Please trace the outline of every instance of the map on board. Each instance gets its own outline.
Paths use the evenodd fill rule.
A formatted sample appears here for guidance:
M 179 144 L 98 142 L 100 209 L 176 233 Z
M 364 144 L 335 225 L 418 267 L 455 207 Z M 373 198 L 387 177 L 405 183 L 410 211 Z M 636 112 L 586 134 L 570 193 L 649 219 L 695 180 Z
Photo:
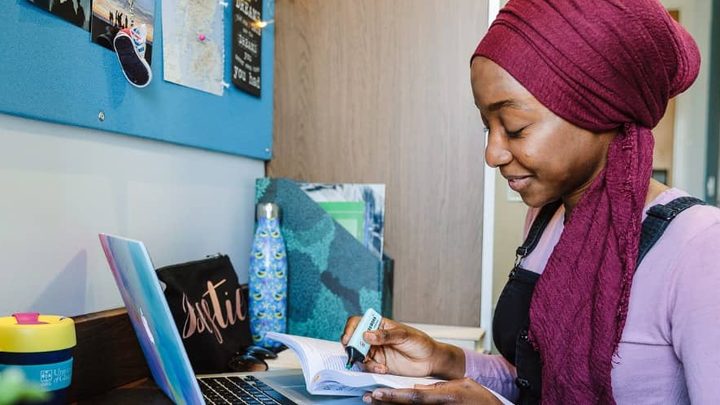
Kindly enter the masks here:
M 224 51 L 224 8 L 218 0 L 162 0 L 162 27 L 164 70 L 164 80 L 180 85 L 222 96 L 224 87 L 223 83 Z

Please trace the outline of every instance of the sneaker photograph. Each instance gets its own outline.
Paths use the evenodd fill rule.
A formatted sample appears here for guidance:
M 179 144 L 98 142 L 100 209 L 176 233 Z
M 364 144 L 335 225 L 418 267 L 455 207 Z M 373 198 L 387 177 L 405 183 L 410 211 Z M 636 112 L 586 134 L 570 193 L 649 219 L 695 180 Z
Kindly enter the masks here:
M 114 39 L 113 44 L 123 72 L 127 80 L 134 86 L 140 88 L 147 86 L 152 79 L 152 71 L 150 66 L 145 59 L 146 35 L 146 28 L 144 24 L 136 27 L 120 29 Z

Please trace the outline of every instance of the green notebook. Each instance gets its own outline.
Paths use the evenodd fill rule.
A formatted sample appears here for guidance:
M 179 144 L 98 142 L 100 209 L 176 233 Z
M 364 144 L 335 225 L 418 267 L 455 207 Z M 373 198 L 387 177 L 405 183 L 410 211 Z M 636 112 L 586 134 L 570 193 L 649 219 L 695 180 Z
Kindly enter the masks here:
M 318 202 L 319 205 L 336 221 L 360 242 L 365 244 L 365 203 L 361 201 L 359 202 L 349 202 L 340 201 L 336 202 Z

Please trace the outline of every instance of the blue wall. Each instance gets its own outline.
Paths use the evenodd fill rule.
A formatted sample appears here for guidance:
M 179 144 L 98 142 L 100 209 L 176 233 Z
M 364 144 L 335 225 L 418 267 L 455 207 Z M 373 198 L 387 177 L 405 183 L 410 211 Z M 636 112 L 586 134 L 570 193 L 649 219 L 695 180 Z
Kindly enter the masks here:
M 89 33 L 36 7 L 25 0 L 17 0 L 0 8 L 0 50 L 0 111 L 24 117 L 115 132 L 267 160 L 271 155 L 272 132 L 274 29 L 273 23 L 262 30 L 262 93 L 260 98 L 250 96 L 231 86 L 222 97 L 209 94 L 163 81 L 162 67 L 161 0 L 156 0 L 154 49 L 152 61 L 153 82 L 144 89 L 133 88 L 125 79 L 114 53 L 91 42 Z M 225 17 L 225 81 L 230 83 L 231 33 L 232 7 L 227 7 Z M 274 16 L 274 0 L 263 0 L 263 19 L 268 20 Z M 106 119 L 100 122 L 98 115 L 102 110 Z

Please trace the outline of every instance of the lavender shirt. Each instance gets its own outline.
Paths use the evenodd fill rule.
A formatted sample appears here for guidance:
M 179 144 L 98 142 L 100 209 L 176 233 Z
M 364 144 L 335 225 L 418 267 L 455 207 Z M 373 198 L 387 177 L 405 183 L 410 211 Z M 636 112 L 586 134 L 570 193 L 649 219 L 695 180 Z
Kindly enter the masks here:
M 714 207 L 694 206 L 675 218 L 660 239 L 648 253 L 636 271 L 632 285 L 627 319 L 611 375 L 613 394 L 617 404 L 720 404 L 720 210 Z M 516 372 L 514 367 L 501 356 L 465 351 L 467 376 L 512 400 L 517 400 L 519 392 L 514 383 Z M 522 263 L 524 268 L 541 274 L 563 230 L 564 209 L 561 207 L 548 225 L 537 247 Z M 676 189 L 669 189 L 661 194 L 646 207 L 664 203 L 688 194 Z M 526 219 L 526 232 L 539 210 L 531 208 Z

